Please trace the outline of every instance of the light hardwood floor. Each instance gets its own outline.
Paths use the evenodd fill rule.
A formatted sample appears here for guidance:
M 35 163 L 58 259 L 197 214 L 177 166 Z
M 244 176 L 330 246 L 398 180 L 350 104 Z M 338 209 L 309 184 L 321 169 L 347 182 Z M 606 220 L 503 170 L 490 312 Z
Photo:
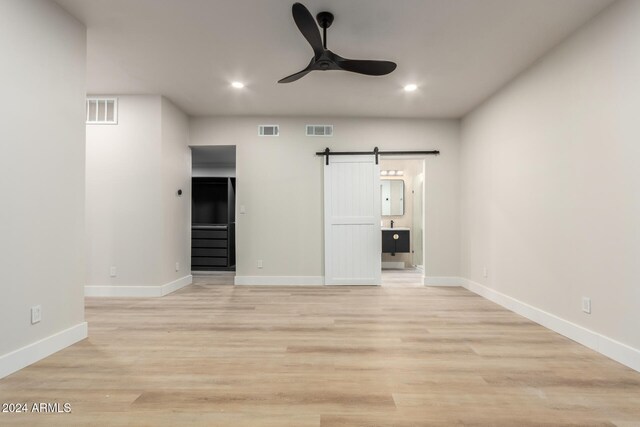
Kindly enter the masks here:
M 460 288 L 390 287 L 233 287 L 229 276 L 196 278 L 195 284 L 160 299 L 87 298 L 86 316 L 90 326 L 90 338 L 0 381 L 0 402 L 71 402 L 72 414 L 0 414 L 0 425 L 55 426 L 87 425 L 130 426 L 390 426 L 457 425 L 640 425 L 640 374 Z
M 423 282 L 424 272 L 415 268 L 400 269 L 398 270 L 393 269 L 387 270 L 382 270 L 382 287 L 424 287 Z

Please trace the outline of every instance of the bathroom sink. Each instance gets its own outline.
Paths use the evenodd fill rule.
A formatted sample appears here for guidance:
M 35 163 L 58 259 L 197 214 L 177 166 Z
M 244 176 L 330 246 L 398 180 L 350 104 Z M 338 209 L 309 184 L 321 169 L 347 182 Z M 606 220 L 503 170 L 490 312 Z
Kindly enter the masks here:
M 392 228 L 388 227 L 382 227 L 381 230 L 386 231 L 403 230 L 410 230 L 410 228 L 406 227 L 396 227 Z

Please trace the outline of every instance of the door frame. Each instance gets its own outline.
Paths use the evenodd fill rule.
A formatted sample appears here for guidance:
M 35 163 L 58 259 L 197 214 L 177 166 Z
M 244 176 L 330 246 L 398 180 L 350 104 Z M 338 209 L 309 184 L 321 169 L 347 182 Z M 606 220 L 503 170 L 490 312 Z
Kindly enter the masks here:
M 385 156 L 381 154 L 379 159 L 392 160 L 415 160 L 420 161 L 420 165 L 423 173 L 422 210 L 422 272 L 423 282 L 426 275 L 427 253 L 426 249 L 427 237 L 427 214 L 426 210 L 427 202 L 427 159 L 431 156 L 423 155 L 417 155 Z M 413 244 L 411 248 L 413 251 Z

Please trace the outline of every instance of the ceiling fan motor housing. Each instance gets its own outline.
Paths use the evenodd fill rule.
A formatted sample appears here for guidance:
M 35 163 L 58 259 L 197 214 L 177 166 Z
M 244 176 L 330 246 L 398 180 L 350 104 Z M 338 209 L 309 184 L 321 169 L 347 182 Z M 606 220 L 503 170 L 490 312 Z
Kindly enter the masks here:
M 329 50 L 325 50 L 321 56 L 315 61 L 320 70 L 324 71 L 329 70 L 340 70 L 340 68 L 337 64 L 338 59 L 334 53 Z
M 318 23 L 321 28 L 325 29 L 329 28 L 332 24 L 334 20 L 334 16 L 332 13 L 324 11 L 317 14 L 316 19 Z

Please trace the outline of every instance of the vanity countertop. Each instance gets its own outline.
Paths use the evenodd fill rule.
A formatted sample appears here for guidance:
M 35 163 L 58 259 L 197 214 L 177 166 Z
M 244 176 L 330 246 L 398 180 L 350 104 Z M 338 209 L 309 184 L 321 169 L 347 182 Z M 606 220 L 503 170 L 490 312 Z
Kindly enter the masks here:
M 393 230 L 401 231 L 410 230 L 410 228 L 408 227 L 396 227 L 392 228 L 388 227 L 382 227 L 381 230 L 386 231 L 395 231 Z

